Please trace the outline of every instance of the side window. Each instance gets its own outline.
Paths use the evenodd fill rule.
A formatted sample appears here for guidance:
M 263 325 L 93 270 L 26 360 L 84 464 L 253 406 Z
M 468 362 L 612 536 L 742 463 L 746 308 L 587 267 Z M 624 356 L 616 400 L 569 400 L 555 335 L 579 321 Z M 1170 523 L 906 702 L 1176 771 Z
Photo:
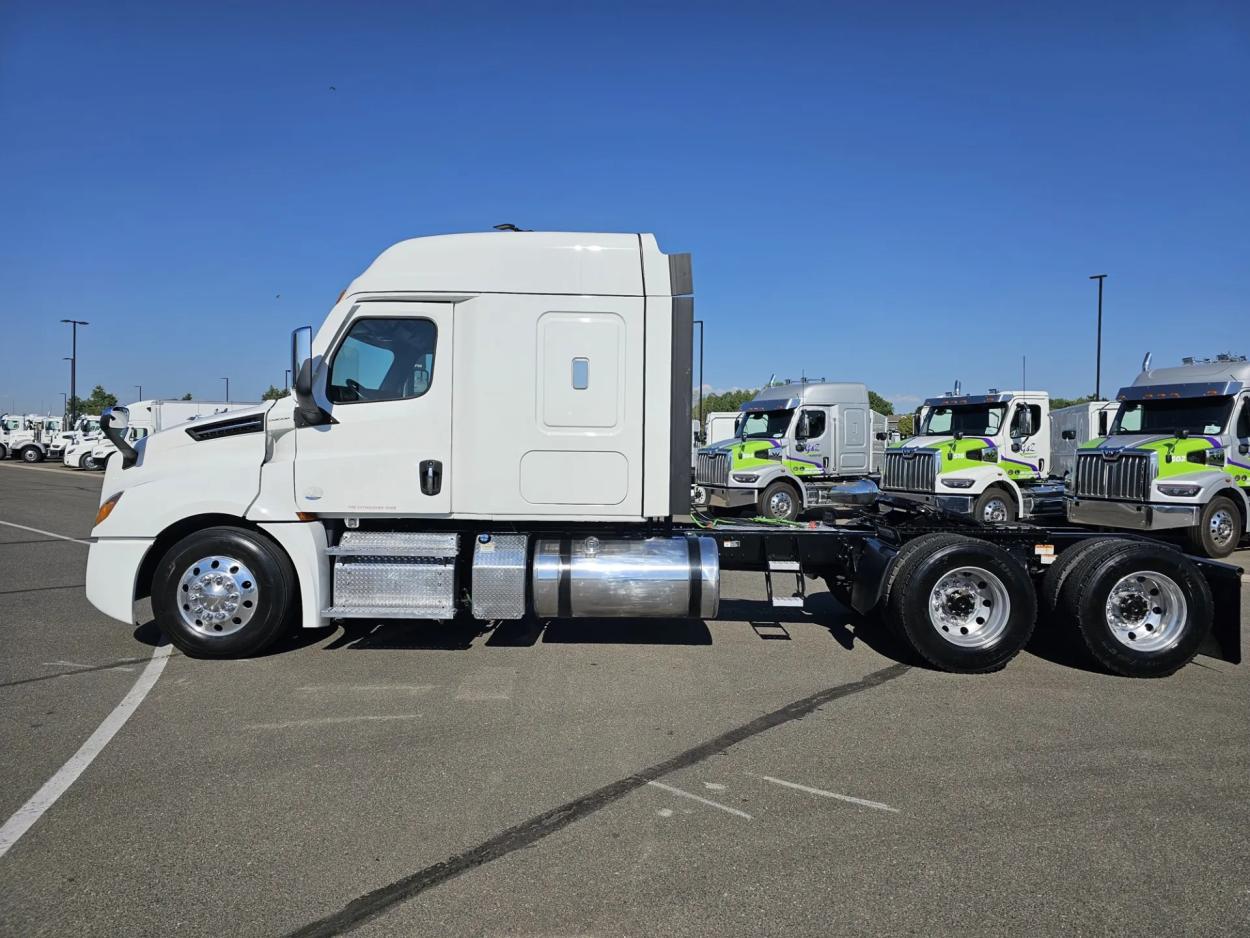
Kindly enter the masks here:
M 826 413 L 821 410 L 805 410 L 803 413 L 806 419 L 806 438 L 811 439 L 816 439 L 821 437 L 825 434 L 826 428 Z
M 1036 404 L 1026 404 L 1019 406 L 1016 410 L 1012 420 L 1011 435 L 1016 437 L 1025 436 L 1024 430 L 1026 421 L 1025 414 L 1029 414 L 1030 429 L 1029 436 L 1037 433 L 1040 428 L 1041 414 L 1041 406 Z
M 1241 404 L 1241 408 L 1236 427 L 1236 436 L 1242 438 L 1246 438 L 1250 437 L 1250 398 L 1244 398 Z
M 356 321 L 335 353 L 330 368 L 327 390 L 328 399 L 335 404 L 395 400 L 419 397 L 428 392 L 432 379 L 438 329 L 431 320 L 418 318 L 364 318 Z

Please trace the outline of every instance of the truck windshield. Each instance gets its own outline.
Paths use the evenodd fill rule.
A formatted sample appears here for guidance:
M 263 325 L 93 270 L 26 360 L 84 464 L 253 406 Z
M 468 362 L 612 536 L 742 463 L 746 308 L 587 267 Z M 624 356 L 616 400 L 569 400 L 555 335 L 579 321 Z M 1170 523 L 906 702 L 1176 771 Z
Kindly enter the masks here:
M 920 435 L 935 435 L 942 436 L 960 433 L 967 435 L 996 435 L 1000 429 L 1006 410 L 1006 404 L 974 404 L 951 406 L 935 406 L 930 409 L 924 419 Z
M 741 439 L 757 439 L 775 437 L 784 435 L 788 430 L 794 411 L 790 409 L 764 412 L 752 412 L 744 414 L 739 426 L 738 434 Z
M 1233 402 L 1231 395 L 1198 398 L 1180 398 L 1127 402 L 1120 404 L 1110 435 L 1148 433 L 1175 435 L 1182 431 L 1195 434 L 1217 434 L 1222 432 L 1228 420 Z

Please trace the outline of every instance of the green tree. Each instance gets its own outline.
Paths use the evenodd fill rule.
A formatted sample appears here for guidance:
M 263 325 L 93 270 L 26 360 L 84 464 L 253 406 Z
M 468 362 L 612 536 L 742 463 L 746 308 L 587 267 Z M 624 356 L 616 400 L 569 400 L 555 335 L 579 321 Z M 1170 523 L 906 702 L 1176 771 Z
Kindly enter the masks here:
M 1059 397 L 1051 397 L 1050 402 L 1050 406 L 1051 410 L 1056 410 L 1076 404 L 1085 403 L 1095 400 L 1093 394 L 1071 399 Z
M 878 413 L 889 416 L 894 414 L 894 408 L 892 403 L 884 398 L 875 391 L 868 390 L 870 409 Z
M 285 389 L 281 389 L 271 384 L 268 389 L 261 394 L 262 400 L 275 400 L 280 399 L 289 395 L 289 390 Z
M 720 393 L 705 394 L 703 398 L 703 414 L 695 414 L 700 423 L 704 423 L 704 415 L 715 412 L 737 411 L 742 404 L 752 399 L 758 392 L 754 389 L 737 389 Z M 697 394 L 694 401 L 696 412 L 698 407 Z
M 189 401 L 193 400 L 193 395 L 189 392 L 187 392 L 179 399 L 185 401 Z
M 915 435 L 915 422 L 913 414 L 907 414 L 899 416 L 898 427 L 900 435 L 905 438 L 910 437 Z
M 101 414 L 105 408 L 117 405 L 118 401 L 116 396 L 106 391 L 102 385 L 96 385 L 87 399 L 74 397 L 70 398 L 68 404 L 68 410 L 80 414 Z

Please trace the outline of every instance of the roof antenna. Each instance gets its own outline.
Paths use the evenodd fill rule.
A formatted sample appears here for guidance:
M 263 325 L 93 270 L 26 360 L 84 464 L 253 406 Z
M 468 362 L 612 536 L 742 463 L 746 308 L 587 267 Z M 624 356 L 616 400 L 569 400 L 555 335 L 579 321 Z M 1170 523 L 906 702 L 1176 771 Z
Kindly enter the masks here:
M 516 232 L 529 231 L 532 229 L 523 229 L 512 223 L 505 223 L 501 224 L 497 224 L 493 226 L 494 230 L 509 232 Z

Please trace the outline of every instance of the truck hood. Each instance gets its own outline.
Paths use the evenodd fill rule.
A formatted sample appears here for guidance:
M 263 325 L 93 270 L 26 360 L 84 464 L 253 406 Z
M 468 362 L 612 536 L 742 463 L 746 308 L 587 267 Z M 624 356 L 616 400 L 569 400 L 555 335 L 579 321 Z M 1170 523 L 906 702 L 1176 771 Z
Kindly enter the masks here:
M 1160 477 L 1208 471 L 1225 471 L 1241 484 L 1250 483 L 1250 457 L 1241 456 L 1235 449 L 1228 450 L 1217 436 L 1194 435 L 1184 438 L 1160 434 L 1119 434 L 1111 437 L 1096 438 L 1085 443 L 1079 448 L 1081 452 L 1096 451 L 1102 452 L 1126 450 L 1155 453 L 1158 457 Z M 1190 453 L 1218 451 L 1224 462 L 1222 466 L 1217 463 L 1209 464 L 1190 461 Z
M 762 438 L 743 440 L 734 438 L 716 443 L 699 451 L 706 454 L 729 453 L 731 469 L 741 470 L 783 465 L 792 472 L 802 475 L 820 471 L 823 467 L 820 462 L 801 453 L 794 452 L 789 440 L 778 438 Z
M 1009 449 L 1005 450 L 992 438 L 987 436 L 965 436 L 959 439 L 948 436 L 925 436 L 909 438 L 889 448 L 893 452 L 917 450 L 941 453 L 940 473 L 945 473 L 991 465 L 995 462 L 1002 465 L 1008 475 L 1014 475 L 1016 470 L 1029 470 L 1036 473 L 1041 471 L 1035 457 L 1012 453 Z M 971 458 L 970 454 L 976 451 L 982 451 L 987 455 L 994 452 L 996 460 L 988 461 Z

